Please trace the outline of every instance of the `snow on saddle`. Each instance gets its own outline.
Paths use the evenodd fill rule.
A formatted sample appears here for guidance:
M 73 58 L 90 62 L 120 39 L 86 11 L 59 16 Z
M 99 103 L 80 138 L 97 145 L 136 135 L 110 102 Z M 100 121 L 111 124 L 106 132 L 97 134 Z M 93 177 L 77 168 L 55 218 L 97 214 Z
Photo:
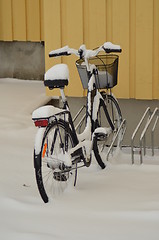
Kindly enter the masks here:
M 50 68 L 45 74 L 45 76 L 44 85 L 50 89 L 57 88 L 63 88 L 68 85 L 69 77 L 69 70 L 67 65 L 65 64 L 56 64 L 56 65 Z

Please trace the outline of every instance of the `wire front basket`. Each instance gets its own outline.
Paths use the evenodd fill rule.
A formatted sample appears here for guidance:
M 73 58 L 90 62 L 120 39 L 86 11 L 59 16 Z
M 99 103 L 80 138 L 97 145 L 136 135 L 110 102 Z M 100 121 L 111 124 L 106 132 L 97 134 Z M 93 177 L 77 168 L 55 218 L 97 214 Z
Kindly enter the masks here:
M 96 77 L 96 85 L 98 89 L 107 89 L 112 88 L 116 85 L 117 85 L 118 65 L 118 61 L 119 57 L 118 56 L 113 54 L 108 54 L 110 55 L 99 55 L 90 59 L 89 60 L 89 64 L 92 64 L 96 66 L 97 70 L 95 75 Z M 76 61 L 76 64 L 81 81 L 84 89 L 87 89 L 88 87 L 88 83 L 89 79 L 88 74 L 85 63 L 83 59 L 80 59 Z

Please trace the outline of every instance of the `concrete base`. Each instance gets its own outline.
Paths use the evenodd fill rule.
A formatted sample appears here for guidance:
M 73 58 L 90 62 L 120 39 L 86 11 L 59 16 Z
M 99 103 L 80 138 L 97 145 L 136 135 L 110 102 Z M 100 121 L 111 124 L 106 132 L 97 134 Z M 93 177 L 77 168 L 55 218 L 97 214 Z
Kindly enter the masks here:
M 0 41 L 0 78 L 5 78 L 9 77 L 11 78 L 28 79 L 32 79 L 36 80 L 37 79 L 39 80 L 44 78 L 45 67 L 44 52 L 44 47 L 43 43 L 37 42 L 20 42 L 16 41 L 10 42 L 6 42 Z

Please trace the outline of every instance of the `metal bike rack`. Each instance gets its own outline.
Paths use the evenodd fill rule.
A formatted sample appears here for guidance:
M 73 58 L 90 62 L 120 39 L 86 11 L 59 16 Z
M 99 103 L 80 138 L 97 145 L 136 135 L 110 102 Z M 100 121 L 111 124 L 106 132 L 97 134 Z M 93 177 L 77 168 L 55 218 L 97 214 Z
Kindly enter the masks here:
M 151 116 L 151 112 L 150 107 L 148 107 L 142 117 L 139 123 L 134 131 L 132 135 L 131 142 L 131 152 L 132 160 L 132 164 L 134 164 L 134 152 L 135 154 L 134 145 L 134 141 L 137 134 L 139 130 L 143 124 L 144 120 L 149 118 Z
M 152 121 L 156 116 L 156 119 L 158 118 L 159 114 L 159 109 L 157 108 L 156 107 L 152 114 L 143 131 L 140 137 L 140 164 L 144 163 L 143 162 L 143 157 L 142 150 L 142 146 L 144 150 L 144 156 L 146 153 L 146 140 L 145 136 L 148 129 L 149 128 Z M 156 128 L 156 121 L 155 122 L 155 123 L 151 131 L 151 134 L 153 129 L 153 134 L 154 136 L 154 131 Z M 152 145 L 152 138 L 151 140 L 151 147 Z M 154 151 L 154 147 L 153 145 L 153 149 Z
M 106 159 L 108 162 L 108 158 L 110 153 L 113 148 L 115 142 L 120 132 L 122 131 L 122 138 L 120 143 L 120 145 L 122 141 L 126 130 L 126 120 L 124 119 L 120 125 L 120 127 L 119 127 L 117 132 L 110 146 L 106 155 Z M 118 146 L 121 147 L 121 145 Z
M 159 118 L 159 112 L 158 110 L 158 115 L 157 116 L 153 127 L 151 132 L 152 146 L 152 156 L 154 156 L 154 135 L 155 131 Z
M 134 152 L 135 154 L 134 145 L 134 140 L 139 130 L 142 126 L 145 119 L 147 119 L 147 121 L 140 136 L 139 143 L 139 151 L 138 151 L 140 155 L 140 164 L 144 163 L 143 162 L 143 151 L 145 156 L 146 154 L 146 135 L 147 131 L 150 127 L 151 124 L 155 117 L 156 117 L 155 123 L 154 124 L 151 130 L 151 140 L 152 154 L 153 157 L 154 153 L 154 132 L 155 132 L 158 121 L 159 115 L 159 109 L 157 108 L 152 112 L 151 113 L 150 107 L 148 107 L 142 117 L 140 121 L 132 135 L 131 142 L 131 150 L 132 160 L 132 164 L 134 164 Z

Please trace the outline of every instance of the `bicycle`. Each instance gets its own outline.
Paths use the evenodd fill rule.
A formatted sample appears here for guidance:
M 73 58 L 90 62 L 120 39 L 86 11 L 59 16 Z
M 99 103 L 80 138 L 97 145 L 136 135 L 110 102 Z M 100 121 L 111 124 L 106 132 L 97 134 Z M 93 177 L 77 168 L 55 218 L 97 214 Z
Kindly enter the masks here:
M 75 128 L 67 100 L 63 89 L 68 85 L 69 73 L 67 64 L 58 64 L 50 68 L 45 74 L 44 85 L 50 89 L 59 88 L 63 104 L 63 109 L 57 108 L 51 105 L 40 107 L 33 112 L 32 117 L 36 127 L 39 127 L 35 138 L 34 155 L 34 164 L 37 186 L 42 199 L 46 203 L 53 197 L 59 193 L 64 191 L 69 181 L 76 185 L 77 177 L 77 170 L 84 166 L 89 167 L 94 154 L 94 156 L 101 168 L 104 169 L 105 165 L 102 155 L 107 147 L 112 141 L 122 121 L 122 116 L 119 105 L 112 93 L 111 90 L 117 83 L 118 61 L 119 56 L 109 53 L 122 51 L 119 45 L 115 45 L 107 41 L 106 43 L 94 50 L 89 50 L 83 45 L 77 50 L 67 46 L 50 52 L 49 57 L 67 56 L 73 54 L 80 58 L 75 62 L 82 82 L 83 88 L 87 89 L 87 101 L 85 118 L 86 120 L 84 132 L 78 134 Z M 118 134 L 117 141 L 118 146 L 121 140 L 120 134 Z M 103 51 L 104 55 L 98 54 Z

